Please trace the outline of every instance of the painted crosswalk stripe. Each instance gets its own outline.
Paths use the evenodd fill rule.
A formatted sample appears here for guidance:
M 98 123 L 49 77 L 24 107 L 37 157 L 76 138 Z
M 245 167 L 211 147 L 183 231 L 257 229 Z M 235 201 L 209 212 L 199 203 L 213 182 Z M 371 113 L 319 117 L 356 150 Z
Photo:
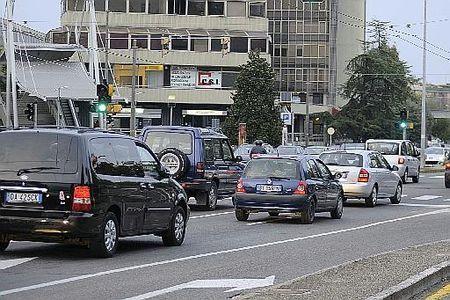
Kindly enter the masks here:
M 434 176 L 428 177 L 431 179 L 443 179 L 446 177 L 444 175 L 440 175 L 438 176 Z
M 421 196 L 412 198 L 412 200 L 420 200 L 425 201 L 432 200 L 440 198 L 442 198 L 442 196 L 432 195 L 423 195 Z

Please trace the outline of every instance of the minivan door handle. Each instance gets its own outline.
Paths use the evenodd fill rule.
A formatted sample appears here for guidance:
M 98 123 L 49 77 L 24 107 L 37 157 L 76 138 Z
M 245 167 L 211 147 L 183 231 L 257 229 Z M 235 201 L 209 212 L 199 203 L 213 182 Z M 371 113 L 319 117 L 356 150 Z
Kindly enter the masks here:
M 146 183 L 140 183 L 140 188 L 143 189 L 147 189 L 148 188 L 148 184 Z

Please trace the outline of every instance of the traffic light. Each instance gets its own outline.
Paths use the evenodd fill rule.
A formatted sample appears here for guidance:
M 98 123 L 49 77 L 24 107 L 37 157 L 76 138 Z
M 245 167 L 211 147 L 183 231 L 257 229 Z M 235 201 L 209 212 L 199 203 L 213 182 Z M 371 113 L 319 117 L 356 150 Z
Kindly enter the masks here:
M 400 112 L 400 120 L 399 125 L 401 129 L 405 129 L 407 128 L 409 124 L 408 123 L 408 113 L 406 109 L 402 109 Z
M 35 108 L 33 103 L 28 103 L 26 107 L 28 107 L 24 110 L 24 114 L 25 112 L 27 118 L 29 121 L 33 121 L 34 120 Z
M 96 106 L 95 107 L 95 111 L 98 113 L 103 113 L 107 111 L 107 108 L 108 104 L 112 101 L 111 97 L 114 92 L 114 88 L 110 88 L 105 79 L 102 83 L 97 85 L 97 92 L 98 102 Z

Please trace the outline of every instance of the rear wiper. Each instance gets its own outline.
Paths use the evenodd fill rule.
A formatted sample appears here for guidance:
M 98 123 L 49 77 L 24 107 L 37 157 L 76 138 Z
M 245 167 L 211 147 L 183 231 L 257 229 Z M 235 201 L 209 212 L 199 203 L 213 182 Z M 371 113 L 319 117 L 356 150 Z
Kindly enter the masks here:
M 284 177 L 271 176 L 268 178 L 272 179 L 279 180 L 289 180 L 292 178 Z
M 61 168 L 51 167 L 35 167 L 33 168 L 27 168 L 19 169 L 17 173 L 17 176 L 19 176 L 26 173 L 35 173 L 46 170 L 57 170 Z

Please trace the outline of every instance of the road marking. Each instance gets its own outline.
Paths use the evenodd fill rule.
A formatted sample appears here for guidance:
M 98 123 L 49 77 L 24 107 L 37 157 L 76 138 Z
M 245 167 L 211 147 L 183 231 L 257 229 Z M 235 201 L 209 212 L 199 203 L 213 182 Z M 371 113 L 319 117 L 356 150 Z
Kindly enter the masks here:
M 431 179 L 443 179 L 446 177 L 443 175 L 438 175 L 440 176 L 436 176 L 428 177 Z
M 0 260 L 0 270 L 2 270 L 10 268 L 24 263 L 28 262 L 37 258 L 38 257 L 33 257 L 31 258 L 22 258 L 16 259 Z
M 120 268 L 94 273 L 77 276 L 64 279 L 37 284 L 8 290 L 0 291 L 0 296 L 8 295 L 33 290 L 59 285 L 74 282 L 91 278 L 115 274 L 124 272 L 137 270 L 170 264 L 183 262 L 198 259 L 215 256 L 263 248 L 290 243 L 313 239 L 323 237 L 344 233 L 356 231 L 392 223 L 440 214 L 450 213 L 450 209 L 443 209 L 434 211 L 397 218 L 371 223 L 365 225 L 317 234 L 308 236 L 304 236 L 260 244 L 212 252 L 177 258 L 161 261 L 133 266 Z
M 425 204 L 407 203 L 401 203 L 397 205 L 399 206 L 414 207 L 419 207 L 436 208 L 442 208 L 440 209 L 450 208 L 450 205 L 443 205 L 435 204 L 437 205 L 431 204 Z
M 420 200 L 425 201 L 432 200 L 440 198 L 442 198 L 442 196 L 430 195 L 424 195 L 422 196 L 411 198 L 413 200 Z
M 260 222 L 255 222 L 245 224 L 248 226 L 259 225 L 268 223 L 270 221 L 258 221 Z
M 227 279 L 205 280 L 198 280 L 178 285 L 164 289 L 158 290 L 137 296 L 124 299 L 125 300 L 142 300 L 166 294 L 185 289 L 196 289 L 219 288 L 232 288 L 224 292 L 233 292 L 250 289 L 259 288 L 270 286 L 274 284 L 275 276 L 270 276 L 263 279 Z
M 450 199 L 445 199 L 447 200 L 442 200 L 445 202 L 450 202 Z
M 402 197 L 403 198 L 408 197 L 408 195 L 403 194 Z
M 440 300 L 445 298 L 450 295 L 450 284 L 448 284 L 433 294 L 427 297 L 426 300 Z
M 212 217 L 218 216 L 231 214 L 235 212 L 232 211 L 230 212 L 226 212 L 211 214 L 203 215 L 193 216 L 188 219 L 196 219 Z

